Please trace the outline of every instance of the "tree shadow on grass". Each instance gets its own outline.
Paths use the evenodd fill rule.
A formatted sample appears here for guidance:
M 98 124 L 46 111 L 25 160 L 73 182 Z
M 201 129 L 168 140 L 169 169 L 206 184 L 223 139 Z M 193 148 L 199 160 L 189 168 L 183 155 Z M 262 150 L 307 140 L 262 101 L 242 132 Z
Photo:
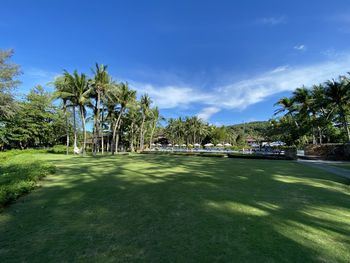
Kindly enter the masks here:
M 7 211 L 0 220 L 0 258 L 7 262 L 44 260 L 51 261 L 186 262 L 320 262 L 328 261 L 345 262 L 350 259 L 349 246 L 350 218 L 349 191 L 343 180 L 324 173 L 316 174 L 313 169 L 305 169 L 292 162 L 276 161 L 236 160 L 189 157 L 118 156 L 102 158 L 73 158 L 63 161 L 57 159 L 57 176 L 52 176 L 43 188 L 26 197 Z

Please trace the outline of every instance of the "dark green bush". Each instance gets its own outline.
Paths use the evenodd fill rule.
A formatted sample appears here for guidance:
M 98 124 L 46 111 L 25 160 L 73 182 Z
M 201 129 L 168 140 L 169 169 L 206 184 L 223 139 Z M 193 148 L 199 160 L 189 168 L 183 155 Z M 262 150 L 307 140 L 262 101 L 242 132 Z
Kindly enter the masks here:
M 31 156 L 29 156 L 33 158 L 28 158 L 28 155 L 24 160 L 21 158 L 14 158 L 10 159 L 15 155 L 19 155 L 11 151 L 5 161 L 0 164 L 0 209 L 12 202 L 16 200 L 20 196 L 29 192 L 37 186 L 37 182 L 49 174 L 54 173 L 55 169 L 53 165 L 36 159 Z M 2 155 L 2 159 L 4 159 L 4 155 Z
M 66 152 L 66 145 L 56 145 L 46 151 L 49 153 L 60 154 L 65 154 Z M 69 153 L 73 153 L 73 148 L 71 145 L 69 148 Z
M 228 153 L 228 158 L 234 158 L 251 159 L 258 159 L 275 160 L 293 160 L 293 158 L 289 158 L 289 157 L 283 155 L 279 155 L 275 154 L 276 155 L 270 154 L 272 155 L 256 154 L 244 154 L 234 153 L 230 153 L 229 155 Z

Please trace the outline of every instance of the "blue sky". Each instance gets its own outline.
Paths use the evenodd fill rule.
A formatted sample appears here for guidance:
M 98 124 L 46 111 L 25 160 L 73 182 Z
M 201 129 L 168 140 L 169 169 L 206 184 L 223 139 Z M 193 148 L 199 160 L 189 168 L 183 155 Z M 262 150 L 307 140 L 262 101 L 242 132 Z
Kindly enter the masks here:
M 165 117 L 197 115 L 213 124 L 229 124 L 268 119 L 273 115 L 273 105 L 280 96 L 290 95 L 291 91 L 304 84 L 308 86 L 333 78 L 350 70 L 350 6 L 347 0 L 324 1 L 320 0 L 300 1 L 247 0 L 243 1 L 150 1 L 72 1 L 56 0 L 50 1 L 2 0 L 1 4 L 0 29 L 0 48 L 14 48 L 16 53 L 13 61 L 23 66 L 22 83 L 18 90 L 19 95 L 25 93 L 36 84 L 45 85 L 65 69 L 83 71 L 89 74 L 95 62 L 108 64 L 110 72 L 117 81 L 126 81 L 141 94 L 147 92 L 158 106 Z

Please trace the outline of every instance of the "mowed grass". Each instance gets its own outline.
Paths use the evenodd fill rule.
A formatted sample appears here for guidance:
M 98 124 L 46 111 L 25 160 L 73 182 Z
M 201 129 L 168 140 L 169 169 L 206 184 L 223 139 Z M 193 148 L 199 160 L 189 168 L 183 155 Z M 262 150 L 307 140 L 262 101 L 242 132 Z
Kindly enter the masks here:
M 29 192 L 34 189 L 42 178 L 49 174 L 53 174 L 55 169 L 54 165 L 44 161 L 35 154 L 21 154 L 21 151 L 11 151 L 9 152 L 4 152 L 0 153 L 0 213 L 4 208 L 5 206 L 16 200 L 20 196 Z M 15 158 L 16 155 L 21 155 L 21 158 Z
M 98 157 L 67 157 L 63 155 L 41 154 L 40 158 L 51 161 L 57 166 L 55 175 L 47 176 L 42 187 L 23 197 L 0 214 L 0 262 L 350 262 L 350 196 L 349 181 L 295 162 L 285 161 L 226 159 L 195 157 L 142 155 Z
M 334 167 L 345 169 L 350 170 L 350 163 L 343 163 L 339 164 L 336 164 L 331 166 L 336 166 Z

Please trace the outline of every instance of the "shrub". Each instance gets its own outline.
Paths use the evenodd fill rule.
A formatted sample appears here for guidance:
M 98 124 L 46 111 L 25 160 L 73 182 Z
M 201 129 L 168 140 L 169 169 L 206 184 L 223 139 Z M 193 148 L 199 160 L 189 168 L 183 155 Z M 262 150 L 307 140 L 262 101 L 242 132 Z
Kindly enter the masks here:
M 28 155 L 23 158 L 11 158 L 12 156 L 20 154 L 12 151 L 6 153 L 7 155 L 6 161 L 0 164 L 0 209 L 19 198 L 21 196 L 29 192 L 37 186 L 37 182 L 49 174 L 54 173 L 55 167 L 51 164 L 33 158 L 33 155 Z M 2 158 L 4 159 L 5 154 L 2 154 Z
M 67 149 L 66 145 L 56 145 L 46 151 L 49 153 L 60 154 L 64 154 L 66 153 L 66 149 Z M 71 145 L 69 148 L 69 153 L 73 153 L 73 148 Z

